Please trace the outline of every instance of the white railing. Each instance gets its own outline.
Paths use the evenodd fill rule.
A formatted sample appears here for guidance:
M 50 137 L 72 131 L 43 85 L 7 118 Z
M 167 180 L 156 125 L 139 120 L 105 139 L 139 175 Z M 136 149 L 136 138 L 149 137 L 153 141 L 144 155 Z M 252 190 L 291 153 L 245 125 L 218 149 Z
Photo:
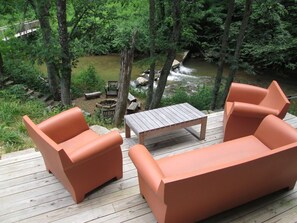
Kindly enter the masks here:
M 28 34 L 29 33 L 36 31 L 37 28 L 39 28 L 40 24 L 39 20 L 36 20 L 32 21 L 26 21 L 24 22 L 11 25 L 0 27 L 0 35 L 3 40 L 7 40 L 9 38 L 5 35 L 5 31 L 8 29 L 9 29 L 16 33 L 15 36 L 16 37 L 17 37 Z

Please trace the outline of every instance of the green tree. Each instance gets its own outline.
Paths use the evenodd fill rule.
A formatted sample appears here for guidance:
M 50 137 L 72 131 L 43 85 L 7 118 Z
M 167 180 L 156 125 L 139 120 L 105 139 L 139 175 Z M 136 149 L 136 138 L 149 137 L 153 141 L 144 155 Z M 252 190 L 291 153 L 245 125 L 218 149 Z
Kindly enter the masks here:
M 173 62 L 176 56 L 177 47 L 180 36 L 181 30 L 181 4 L 180 0 L 175 0 L 171 2 L 170 1 L 171 8 L 170 8 L 172 12 L 170 19 L 172 20 L 172 24 L 170 36 L 168 40 L 168 45 L 166 58 L 163 66 L 161 72 L 157 88 L 153 96 L 152 102 L 151 103 L 149 107 L 152 109 L 158 107 L 161 101 L 161 99 L 163 95 L 167 81 L 168 76 L 170 72 L 172 65 Z
M 150 69 L 148 86 L 146 102 L 146 109 L 149 109 L 153 98 L 154 89 L 155 71 L 156 64 L 155 51 L 155 45 L 156 33 L 156 26 L 155 22 L 156 18 L 155 14 L 156 8 L 155 0 L 149 0 L 149 27 L 150 39 L 149 37 L 150 43 Z
M 281 73 L 286 70 L 296 70 L 297 54 L 296 56 L 297 39 L 296 28 L 296 20 L 293 19 L 297 17 L 297 9 L 296 5 L 297 1 L 294 0 L 290 1 L 279 1 L 267 0 L 265 1 L 256 1 L 253 5 L 253 13 L 250 20 L 250 24 L 247 30 L 247 37 L 242 49 L 242 58 L 252 66 L 262 70 L 268 69 L 280 72 Z
M 129 87 L 131 78 L 132 65 L 134 57 L 134 50 L 135 44 L 136 32 L 132 34 L 131 46 L 123 49 L 121 53 L 121 62 L 120 71 L 119 90 L 118 97 L 117 101 L 115 114 L 114 118 L 114 122 L 117 127 L 119 127 L 122 122 L 123 119 L 126 112 L 128 95 L 129 91 Z
M 1 51 L 0 52 L 0 79 L 2 79 L 4 74 L 4 64 Z
M 139 36 L 144 37 L 147 29 L 144 27 L 146 17 L 144 16 L 147 9 L 143 7 L 143 3 L 137 0 L 133 0 L 128 2 L 124 1 L 112 1 L 109 3 L 109 7 L 114 9 L 117 13 L 118 17 L 110 24 L 115 28 L 115 32 L 116 36 L 112 42 L 113 46 L 121 51 L 121 60 L 119 76 L 119 91 L 114 120 L 115 125 L 118 126 L 122 123 L 123 118 L 126 111 L 132 68 L 132 63 L 134 59 L 134 51 L 138 47 L 140 50 L 144 46 L 146 49 L 146 44 L 141 41 L 137 41 Z M 129 17 L 131 19 L 126 19 Z
M 248 25 L 248 21 L 250 16 L 252 12 L 252 4 L 253 0 L 246 0 L 245 7 L 245 9 L 240 28 L 236 43 L 236 47 L 232 61 L 229 73 L 226 84 L 224 89 L 223 96 L 223 104 L 225 100 L 229 91 L 230 86 L 233 81 L 235 75 L 238 70 L 239 65 L 240 51 L 243 43 L 245 31 L 246 31 Z
M 213 93 L 211 105 L 211 109 L 213 110 L 216 108 L 218 97 L 218 95 L 220 88 L 222 80 L 223 73 L 225 61 L 225 59 L 228 47 L 228 43 L 229 33 L 235 6 L 235 0 L 229 0 L 228 5 L 228 10 L 226 20 L 225 19 L 224 32 L 222 38 L 222 42 L 218 64 L 217 72 L 215 80 L 214 88 L 213 89 Z
M 67 23 L 66 4 L 66 0 L 57 0 L 56 4 L 57 6 L 57 16 L 58 24 L 59 38 L 59 42 L 61 47 L 61 51 L 60 55 L 61 61 L 60 69 L 61 77 L 61 100 L 63 105 L 68 106 L 66 105 L 71 105 L 71 96 L 70 92 L 71 80 L 71 56 L 69 46 L 69 40 L 67 28 Z
M 48 78 L 50 91 L 54 98 L 54 100 L 60 100 L 59 81 L 59 75 L 58 66 L 56 62 L 56 47 L 54 44 L 51 25 L 50 24 L 50 14 L 51 0 L 29 0 L 30 3 L 34 10 L 39 21 L 42 34 L 43 44 L 43 49 L 40 50 L 43 52 L 45 62 L 47 69 Z

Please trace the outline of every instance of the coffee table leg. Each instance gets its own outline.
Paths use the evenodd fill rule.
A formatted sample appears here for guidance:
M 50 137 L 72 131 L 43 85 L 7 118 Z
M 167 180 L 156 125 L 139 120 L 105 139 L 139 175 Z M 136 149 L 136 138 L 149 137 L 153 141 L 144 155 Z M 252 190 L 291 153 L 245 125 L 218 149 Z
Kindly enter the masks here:
M 139 134 L 139 144 L 140 144 L 144 145 L 144 134 Z
M 125 136 L 126 138 L 130 138 L 131 136 L 131 131 L 129 126 L 125 123 Z
M 207 118 L 208 117 L 204 118 L 203 119 L 201 122 L 200 138 L 200 140 L 204 140 L 205 138 L 206 132 Z

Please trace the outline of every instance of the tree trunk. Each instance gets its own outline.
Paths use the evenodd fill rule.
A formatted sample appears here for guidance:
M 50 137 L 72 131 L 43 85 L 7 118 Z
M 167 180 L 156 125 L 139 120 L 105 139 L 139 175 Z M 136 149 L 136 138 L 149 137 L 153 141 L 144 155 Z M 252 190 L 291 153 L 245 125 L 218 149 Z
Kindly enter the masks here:
M 126 112 L 127 106 L 127 102 L 128 96 L 131 77 L 132 65 L 134 56 L 134 52 L 135 40 L 136 33 L 134 33 L 132 37 L 132 43 L 130 48 L 125 48 L 127 49 L 122 50 L 121 55 L 120 77 L 119 86 L 118 97 L 117 101 L 115 114 L 114 119 L 114 123 L 118 128 L 122 122 L 123 119 Z
M 4 64 L 2 56 L 2 54 L 0 51 L 0 83 L 1 85 L 4 74 Z
M 156 2 L 158 6 L 157 9 L 158 7 L 158 15 L 157 13 L 158 21 L 162 22 L 160 21 L 164 21 L 165 17 L 165 7 L 164 0 L 157 0 L 157 2 Z
M 181 9 L 180 0 L 174 0 L 172 3 L 172 10 L 173 28 L 169 42 L 170 42 L 170 47 L 167 51 L 167 57 L 162 70 L 161 73 L 157 88 L 154 94 L 152 101 L 150 105 L 150 109 L 152 109 L 158 107 L 161 101 L 165 88 L 167 81 L 168 76 L 170 72 L 172 65 L 176 55 L 176 49 L 178 41 L 180 36 L 181 26 Z
M 32 0 L 30 2 L 35 11 L 36 14 L 38 19 L 39 19 L 41 31 L 42 32 L 44 49 L 48 49 L 48 53 L 45 56 L 45 61 L 47 69 L 49 84 L 50 91 L 53 96 L 54 100 L 60 100 L 59 86 L 58 69 L 56 64 L 54 60 L 55 55 L 52 51 L 53 47 L 52 38 L 52 31 L 49 20 L 50 20 L 50 16 L 49 12 L 51 5 L 51 1 L 49 0 L 37 0 L 36 3 Z
M 150 61 L 151 59 L 150 70 L 148 86 L 147 94 L 146 105 L 145 109 L 148 110 L 150 107 L 151 102 L 153 97 L 154 89 L 155 69 L 155 40 L 156 36 L 155 17 L 155 0 L 150 0 L 150 15 L 149 19 L 150 39 Z
M 57 16 L 58 22 L 59 40 L 61 48 L 61 66 L 60 70 L 61 76 L 61 98 L 62 104 L 66 106 L 71 104 L 70 85 L 71 87 L 71 60 L 69 48 L 69 41 L 67 28 L 66 5 L 66 0 L 57 0 Z
M 213 89 L 213 93 L 211 105 L 211 109 L 213 110 L 216 108 L 218 97 L 219 90 L 221 85 L 223 72 L 226 54 L 228 46 L 228 42 L 230 27 L 232 21 L 232 17 L 234 12 L 235 4 L 235 0 L 229 0 L 228 5 L 228 10 L 226 20 L 225 19 L 224 32 L 222 38 L 222 43 L 220 51 L 220 55 L 218 63 L 217 72 L 215 80 L 214 88 Z
M 173 61 L 174 61 L 176 55 L 176 51 L 175 48 L 171 48 L 173 49 L 168 50 L 167 57 L 164 65 L 162 69 L 158 83 L 157 89 L 155 91 L 152 102 L 151 101 L 150 109 L 153 109 L 158 107 L 161 101 L 165 88 L 167 81 L 167 79 L 171 69 Z
M 245 10 L 242 21 L 239 33 L 236 44 L 236 48 L 234 54 L 233 62 L 232 62 L 227 80 L 224 90 L 223 95 L 223 103 L 224 103 L 228 94 L 230 86 L 234 79 L 234 77 L 236 73 L 238 70 L 238 63 L 240 56 L 240 52 L 241 48 L 244 38 L 245 31 L 248 25 L 248 21 L 250 16 L 252 12 L 252 6 L 253 0 L 246 0 L 245 6 Z

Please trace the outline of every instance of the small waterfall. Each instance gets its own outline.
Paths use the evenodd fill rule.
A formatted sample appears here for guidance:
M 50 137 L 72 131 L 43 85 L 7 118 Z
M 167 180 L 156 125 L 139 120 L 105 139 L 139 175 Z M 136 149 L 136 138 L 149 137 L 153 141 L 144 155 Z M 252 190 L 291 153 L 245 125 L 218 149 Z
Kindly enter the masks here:
M 194 71 L 196 70 L 194 69 L 193 69 L 186 67 L 181 64 L 179 68 L 180 73 L 185 74 L 190 74 Z
M 183 66 L 181 63 L 180 66 L 175 69 L 170 71 L 170 75 L 168 76 L 168 80 L 171 81 L 178 81 L 186 78 L 191 79 L 196 79 L 199 77 L 191 75 L 193 71 L 195 71 L 196 70 Z

